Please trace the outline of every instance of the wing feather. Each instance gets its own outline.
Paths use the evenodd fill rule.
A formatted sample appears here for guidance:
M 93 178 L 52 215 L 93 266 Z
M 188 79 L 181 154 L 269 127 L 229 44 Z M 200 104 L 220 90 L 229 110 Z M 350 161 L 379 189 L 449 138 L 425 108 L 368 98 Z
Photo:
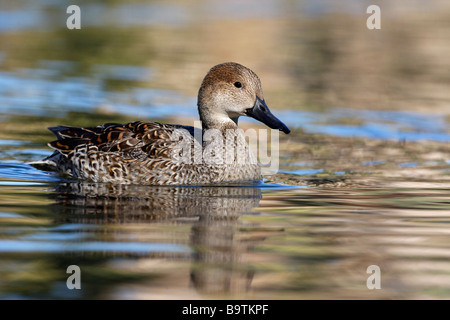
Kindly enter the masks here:
M 137 121 L 124 124 L 116 123 L 108 123 L 100 126 L 83 128 L 67 126 L 57 126 L 48 128 L 56 135 L 57 140 L 50 142 L 49 146 L 65 154 L 72 152 L 78 147 L 85 145 L 92 145 L 97 146 L 98 150 L 104 152 L 113 152 L 123 155 L 127 158 L 138 155 L 141 160 L 144 153 L 149 158 L 164 158 L 169 159 L 171 155 L 171 151 L 178 141 L 172 139 L 174 130 L 180 128 L 186 129 L 190 132 L 193 132 L 193 128 L 174 125 L 161 124 L 156 122 L 149 122 Z

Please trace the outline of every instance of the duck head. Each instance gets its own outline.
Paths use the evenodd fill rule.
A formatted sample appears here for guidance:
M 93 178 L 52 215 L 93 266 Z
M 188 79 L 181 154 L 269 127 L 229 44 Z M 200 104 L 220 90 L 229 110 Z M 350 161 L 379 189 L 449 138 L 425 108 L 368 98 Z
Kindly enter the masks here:
M 273 115 L 266 104 L 263 95 L 261 83 L 259 78 L 253 71 L 242 65 L 231 62 L 215 65 L 206 75 L 201 85 L 198 96 L 198 107 L 200 118 L 204 129 L 208 129 L 215 128 L 219 129 L 226 128 L 236 128 L 239 116 L 246 116 L 251 117 L 263 123 L 273 129 L 277 129 L 287 134 L 290 132 L 289 128 Z

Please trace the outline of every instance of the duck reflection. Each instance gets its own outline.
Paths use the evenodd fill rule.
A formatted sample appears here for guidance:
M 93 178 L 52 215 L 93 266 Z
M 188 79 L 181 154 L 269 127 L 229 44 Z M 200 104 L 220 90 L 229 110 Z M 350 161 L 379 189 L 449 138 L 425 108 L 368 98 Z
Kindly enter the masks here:
M 191 284 L 200 294 L 224 294 L 248 291 L 254 273 L 243 265 L 242 257 L 251 250 L 255 241 L 246 241 L 239 234 L 239 217 L 243 214 L 250 213 L 254 207 L 258 207 L 261 197 L 261 188 L 240 186 L 214 187 L 185 187 L 118 185 L 81 182 L 65 182 L 58 185 L 54 194 L 57 213 L 65 222 L 89 224 L 144 223 L 162 223 L 181 222 L 191 224 L 189 240 L 188 245 L 193 249 L 190 280 Z

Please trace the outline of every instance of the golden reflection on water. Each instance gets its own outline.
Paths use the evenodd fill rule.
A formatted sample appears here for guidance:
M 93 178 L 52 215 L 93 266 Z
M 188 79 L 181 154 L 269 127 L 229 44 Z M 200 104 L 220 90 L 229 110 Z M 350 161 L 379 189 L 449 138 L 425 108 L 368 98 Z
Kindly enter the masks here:
M 58 184 L 51 195 L 54 202 L 45 217 L 54 219 L 50 225 L 75 226 L 73 230 L 68 229 L 66 235 L 76 234 L 84 236 L 78 241 L 81 249 L 59 253 L 60 264 L 77 262 L 90 280 L 86 286 L 98 287 L 96 291 L 85 291 L 83 297 L 157 299 L 247 298 L 266 299 L 339 298 L 343 299 L 402 298 L 439 298 L 448 296 L 449 269 L 448 222 L 449 203 L 444 189 L 383 188 L 367 187 L 338 189 L 325 187 L 315 187 L 292 190 L 268 190 L 244 187 L 199 188 L 193 187 L 152 187 L 118 186 L 63 182 Z M 48 266 L 56 257 L 40 254 L 36 251 L 43 266 L 22 266 L 16 277 L 24 277 L 23 270 L 49 268 L 47 281 L 55 281 L 56 266 Z M 161 251 L 149 252 L 120 252 L 120 245 L 127 242 L 161 244 Z M 382 290 L 370 290 L 366 287 L 367 269 L 371 264 L 381 267 Z M 117 250 L 103 252 L 100 245 L 96 252 L 83 248 L 83 243 L 93 241 L 117 244 Z M 174 252 L 163 249 L 166 243 L 184 245 L 191 250 Z M 109 280 L 101 286 L 101 279 L 95 278 L 100 273 Z M 15 281 L 5 275 L 6 289 Z M 23 258 L 12 254 L 15 263 L 24 263 Z M 21 221 L 26 226 L 30 221 Z
M 62 217 L 64 223 L 105 224 L 111 234 L 107 241 L 126 241 L 132 239 L 145 242 L 178 242 L 188 245 L 193 251 L 190 258 L 191 262 L 190 283 L 199 294 L 215 295 L 234 294 L 248 291 L 252 273 L 242 262 L 242 258 L 259 239 L 240 239 L 238 219 L 241 215 L 251 213 L 252 209 L 258 207 L 261 196 L 261 189 L 250 187 L 158 187 L 80 183 L 63 183 L 57 187 L 55 194 L 55 217 Z M 167 259 L 170 263 L 173 258 L 172 254 L 161 252 L 156 257 Z M 176 234 L 169 233 L 172 225 Z M 184 226 L 177 234 L 178 226 Z M 156 228 L 151 226 L 156 223 Z

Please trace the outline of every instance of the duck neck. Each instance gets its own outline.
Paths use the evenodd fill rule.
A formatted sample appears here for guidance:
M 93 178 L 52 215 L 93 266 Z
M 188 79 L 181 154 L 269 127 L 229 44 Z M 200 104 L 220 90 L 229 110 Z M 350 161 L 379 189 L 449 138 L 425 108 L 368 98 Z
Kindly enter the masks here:
M 224 133 L 229 129 L 234 129 L 234 130 L 238 129 L 237 122 L 238 124 L 238 118 L 231 118 L 225 114 L 213 114 L 206 112 L 199 112 L 203 130 L 214 129 L 219 130 Z
M 257 161 L 246 141 L 244 134 L 237 126 L 238 118 L 233 119 L 226 115 L 215 114 L 212 116 L 208 113 L 205 114 L 200 112 L 200 119 L 202 122 L 203 136 L 203 156 L 211 156 L 212 162 L 217 161 L 221 164 L 225 163 L 231 165 L 248 166 L 257 165 Z

